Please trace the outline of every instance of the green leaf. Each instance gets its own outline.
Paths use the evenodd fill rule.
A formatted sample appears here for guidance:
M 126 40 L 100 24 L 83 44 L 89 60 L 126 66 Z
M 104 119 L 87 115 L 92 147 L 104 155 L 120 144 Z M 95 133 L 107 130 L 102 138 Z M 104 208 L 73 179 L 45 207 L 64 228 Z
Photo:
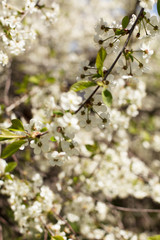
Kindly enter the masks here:
M 54 113 L 52 114 L 59 116 L 63 116 L 64 115 L 61 111 L 57 110 L 52 112 Z
M 96 82 L 91 81 L 87 81 L 84 80 L 80 81 L 79 81 L 75 83 L 71 86 L 70 90 L 72 90 L 76 92 L 90 87 L 92 86 L 96 86 L 97 85 Z
M 45 133 L 48 129 L 45 127 L 41 129 L 40 132 L 44 133 L 44 131 Z
M 25 131 L 22 123 L 19 119 L 15 119 L 11 120 L 12 124 L 8 129 L 14 131 Z
M 96 61 L 96 65 L 98 72 L 99 75 L 100 73 L 100 76 L 103 76 L 103 71 L 102 70 L 104 61 L 107 55 L 106 50 L 102 47 L 101 47 L 97 54 Z
M 2 129 L 0 130 L 2 134 L 0 134 L 0 141 L 9 140 L 23 137 L 25 136 L 17 135 L 16 134 L 11 132 L 7 129 Z
M 157 0 L 157 10 L 159 17 L 160 15 L 160 0 Z
M 106 89 L 104 89 L 102 93 L 102 97 L 103 101 L 106 105 L 110 107 L 112 103 L 112 98 L 113 100 L 111 92 Z
M 53 142 L 57 141 L 56 140 L 54 136 L 53 136 L 49 139 Z
M 76 177 L 73 177 L 73 181 L 75 185 L 79 180 L 79 177 L 78 176 L 74 176 Z
M 156 236 L 152 236 L 148 237 L 148 240 L 160 240 L 160 235 L 154 235 Z
M 6 158 L 12 155 L 19 150 L 20 147 L 25 143 L 27 142 L 24 140 L 18 140 L 20 141 L 16 141 L 7 146 L 2 152 L 1 157 L 2 158 Z
M 28 81 L 29 79 L 29 83 L 30 82 L 37 85 L 40 81 L 40 78 L 38 74 L 37 76 L 33 76 L 29 77 Z
M 16 168 L 17 164 L 16 162 L 9 162 L 7 166 L 5 168 L 5 172 L 10 172 L 14 170 Z
M 60 236 L 56 236 L 52 237 L 52 240 L 64 240 L 64 238 Z
M 53 77 L 47 77 L 46 81 L 47 79 L 47 82 L 51 83 L 54 83 L 56 79 Z
M 115 31 L 115 35 L 121 35 L 123 32 L 124 31 L 120 29 L 116 29 Z
M 134 61 L 134 59 L 132 55 L 130 53 L 129 56 L 132 62 Z
M 9 173 L 6 173 L 5 175 L 5 179 L 8 180 L 13 180 L 13 179 Z
M 92 145 L 88 144 L 85 145 L 86 149 L 90 152 L 96 152 L 98 149 L 98 145 L 96 143 Z
M 92 79 L 96 78 L 96 79 L 101 77 L 101 75 L 99 74 L 94 74 L 93 76 L 92 74 Z
M 129 18 L 130 17 L 126 16 L 122 19 L 122 26 L 124 30 L 128 25 L 129 23 Z

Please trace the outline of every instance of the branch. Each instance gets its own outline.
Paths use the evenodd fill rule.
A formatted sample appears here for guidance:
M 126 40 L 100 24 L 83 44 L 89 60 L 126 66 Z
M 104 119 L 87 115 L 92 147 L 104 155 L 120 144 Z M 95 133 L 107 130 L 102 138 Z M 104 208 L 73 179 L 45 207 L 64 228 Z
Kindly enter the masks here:
M 144 8 L 142 8 L 139 13 L 134 23 L 129 31 L 129 34 L 126 40 L 122 49 L 121 50 L 113 63 L 104 76 L 103 80 L 101 81 L 105 81 L 107 77 L 113 69 L 115 65 L 124 51 L 127 46 L 132 34 L 137 23 L 144 10 Z M 97 91 L 100 87 L 101 86 L 97 86 L 95 90 L 92 93 L 85 101 L 75 112 L 75 114 L 79 112 L 92 97 Z
M 9 104 L 9 92 L 11 85 L 11 72 L 10 72 L 5 84 L 4 93 L 4 102 L 7 107 Z
M 15 102 L 7 107 L 6 110 L 7 113 L 11 112 L 11 111 L 22 103 L 26 101 L 28 99 L 28 95 L 24 95 L 23 97 L 19 99 Z
M 75 112 L 75 114 L 79 112 L 85 105 L 88 101 L 89 103 L 89 101 L 92 97 L 97 91 L 100 87 L 101 86 L 97 86 L 96 88 L 92 93 L 85 101 Z
M 137 23 L 144 10 L 144 8 L 142 8 L 139 13 L 133 25 L 132 24 L 132 28 L 129 30 L 129 34 L 126 40 L 122 49 L 113 63 L 105 75 L 103 81 L 106 80 L 107 77 L 110 73 L 119 59 L 122 54 L 127 46 L 132 34 Z
M 64 222 L 68 227 L 72 233 L 73 234 L 72 238 L 74 236 L 76 240 L 78 240 L 77 235 L 76 237 L 76 232 L 74 231 L 72 227 L 67 220 L 66 220 L 61 216 L 55 212 L 54 208 L 52 208 L 52 211 L 55 217 L 58 218 Z
M 29 14 L 30 10 L 29 8 L 23 15 L 20 20 L 20 21 L 24 21 L 22 20 Z M 34 7 L 38 6 L 38 5 L 40 1 L 41 0 L 37 0 Z
M 127 212 L 138 212 L 142 213 L 140 212 L 147 213 L 160 213 L 160 209 L 145 209 L 135 208 L 131 208 L 125 207 L 117 206 L 108 202 L 108 204 L 110 207 L 120 211 Z
M 0 240 L 3 240 L 2 227 L 0 224 Z

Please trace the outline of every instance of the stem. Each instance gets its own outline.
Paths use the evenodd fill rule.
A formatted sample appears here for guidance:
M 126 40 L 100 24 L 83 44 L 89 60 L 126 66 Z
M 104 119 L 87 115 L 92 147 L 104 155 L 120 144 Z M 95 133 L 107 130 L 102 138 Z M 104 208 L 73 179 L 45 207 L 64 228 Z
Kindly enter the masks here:
M 137 212 L 152 213 L 160 213 L 160 209 L 147 209 L 143 208 L 145 209 L 141 208 L 143 209 L 137 208 L 132 208 L 117 206 L 113 204 L 109 203 L 108 204 L 110 207 L 120 211 L 127 212 Z
M 107 77 L 113 69 L 115 65 L 124 51 L 127 46 L 132 34 L 137 23 L 144 10 L 144 8 L 142 8 L 139 13 L 134 23 L 129 31 L 129 34 L 125 42 L 123 47 L 119 53 L 115 60 L 111 66 L 108 70 L 106 74 L 105 74 L 103 79 L 102 82 L 106 80 Z M 97 91 L 100 87 L 101 86 L 97 86 L 90 96 L 83 102 L 85 103 L 81 103 L 83 104 L 74 112 L 75 114 L 79 112 L 84 106 L 92 97 Z
M 29 8 L 23 15 L 20 20 L 22 22 L 25 17 L 29 14 L 30 10 Z M 40 1 L 41 0 L 37 0 L 35 4 L 35 7 L 38 6 L 38 5 Z
M 76 240 L 78 240 L 77 235 L 76 237 L 76 232 L 74 231 L 72 227 L 66 219 L 65 219 L 61 216 L 55 212 L 54 208 L 52 208 L 52 211 L 55 217 L 58 219 L 62 220 L 68 227 L 74 236 Z
M 85 101 L 74 113 L 76 114 L 77 113 L 84 107 L 82 106 L 86 106 L 85 105 L 92 97 L 97 91 L 100 87 L 101 86 L 97 86 L 96 88 L 92 93 Z
M 129 30 L 129 34 L 126 40 L 122 49 L 113 63 L 105 75 L 103 79 L 103 81 L 106 80 L 107 77 L 113 69 L 115 65 L 119 59 L 123 52 L 127 46 L 132 34 L 137 23 L 140 17 L 144 10 L 144 8 L 142 8 L 137 17 L 133 25 L 131 26 L 133 27 Z
M 103 42 L 109 40 L 111 38 L 115 37 L 115 35 L 111 36 L 103 40 Z

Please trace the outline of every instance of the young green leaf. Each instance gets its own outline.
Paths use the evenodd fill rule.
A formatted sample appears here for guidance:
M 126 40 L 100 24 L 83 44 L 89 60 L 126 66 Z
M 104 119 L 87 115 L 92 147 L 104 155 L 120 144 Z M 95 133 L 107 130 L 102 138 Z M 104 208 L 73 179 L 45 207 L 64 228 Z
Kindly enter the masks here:
M 92 79 L 96 78 L 96 79 L 101 77 L 101 75 L 99 74 L 94 74 L 93 76 L 92 74 Z
M 102 72 L 103 64 L 107 55 L 106 50 L 102 47 L 101 47 L 97 54 L 96 61 L 96 65 L 98 72 L 99 75 L 102 76 L 103 76 L 103 70 Z
M 129 57 L 133 63 L 134 59 L 133 56 L 130 54 L 129 53 Z
M 124 31 L 121 29 L 116 29 L 115 31 L 115 35 L 121 35 Z
M 98 85 L 95 83 L 97 82 L 89 81 L 81 80 L 83 81 L 79 81 L 73 84 L 70 89 L 71 90 L 76 92 L 90 87 Z
M 60 236 L 56 236 L 52 237 L 52 240 L 64 240 L 64 238 Z
M 86 149 L 90 152 L 96 152 L 98 149 L 98 145 L 96 143 L 92 145 L 88 144 L 85 145 Z
M 0 130 L 2 134 L 0 134 L 0 141 L 8 140 L 15 139 L 23 137 L 24 136 L 17 135 L 14 133 L 13 133 L 6 129 L 2 129 Z
M 40 77 L 40 75 L 35 76 L 37 75 L 33 76 L 30 76 L 28 80 L 30 80 L 28 81 L 34 84 L 39 84 L 40 80 L 41 75 Z
M 128 25 L 129 23 L 129 18 L 130 17 L 126 16 L 122 19 L 122 26 L 124 30 Z
M 56 79 L 53 77 L 47 77 L 47 79 L 46 80 L 50 83 L 54 83 Z
M 104 89 L 102 93 L 102 98 L 104 103 L 109 107 L 110 107 L 112 103 L 112 98 L 113 100 L 111 92 L 106 89 Z
M 152 236 L 148 237 L 148 240 L 160 240 L 160 235 L 154 235 L 156 236 Z
M 53 142 L 57 141 L 56 140 L 54 136 L 53 136 L 49 139 Z
M 59 117 L 64 115 L 61 111 L 57 110 L 56 110 L 52 112 L 54 113 L 53 114 Z
M 160 15 L 160 0 L 157 0 L 157 10 L 159 17 Z
M 9 162 L 7 166 L 5 168 L 5 172 L 10 172 L 14 170 L 16 168 L 17 164 L 16 162 Z
M 15 119 L 11 120 L 12 124 L 8 129 L 14 131 L 25 131 L 22 123 L 19 119 Z
M 25 143 L 27 142 L 24 140 L 18 140 L 20 141 L 16 141 L 10 144 L 2 151 L 1 158 L 6 158 L 12 155 L 19 150 L 20 147 Z

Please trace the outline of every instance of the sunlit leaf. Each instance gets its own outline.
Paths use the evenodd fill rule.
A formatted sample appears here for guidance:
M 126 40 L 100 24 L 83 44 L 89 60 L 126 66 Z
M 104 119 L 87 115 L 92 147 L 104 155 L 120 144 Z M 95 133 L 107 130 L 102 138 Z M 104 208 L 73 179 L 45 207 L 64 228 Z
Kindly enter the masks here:
M 110 107 L 112 103 L 112 98 L 113 100 L 111 92 L 109 90 L 105 89 L 102 91 L 102 97 L 103 101 L 106 105 Z
M 18 140 L 20 141 L 16 141 L 10 144 L 2 151 L 1 158 L 6 158 L 12 155 L 19 150 L 20 147 L 25 143 L 27 142 L 24 140 Z
M 160 235 L 154 235 L 156 236 L 152 236 L 148 237 L 148 240 L 160 240 Z
M 15 119 L 11 120 L 12 124 L 8 129 L 14 131 L 25 131 L 22 123 L 19 119 Z
M 53 114 L 57 116 L 63 116 L 64 114 L 60 111 L 56 110 L 52 112 L 54 113 Z
M 90 87 L 98 85 L 95 83 L 97 82 L 89 81 L 81 80 L 83 81 L 79 81 L 73 84 L 70 89 L 71 90 L 76 92 Z
M 17 164 L 16 162 L 9 162 L 7 166 L 5 168 L 5 172 L 10 172 L 14 170 L 16 168 Z
M 56 236 L 52 237 L 52 240 L 64 240 L 64 238 L 60 236 Z
M 54 136 L 53 136 L 49 139 L 53 142 L 57 141 L 56 140 Z
M 101 47 L 97 54 L 96 61 L 96 65 L 98 72 L 99 75 L 102 76 L 103 76 L 103 69 L 102 71 L 104 61 L 107 55 L 106 50 L 102 47 Z
M 0 130 L 2 134 L 0 134 L 0 141 L 8 140 L 20 138 L 24 137 L 25 136 L 17 135 L 16 134 L 11 132 L 7 129 L 2 129 Z

